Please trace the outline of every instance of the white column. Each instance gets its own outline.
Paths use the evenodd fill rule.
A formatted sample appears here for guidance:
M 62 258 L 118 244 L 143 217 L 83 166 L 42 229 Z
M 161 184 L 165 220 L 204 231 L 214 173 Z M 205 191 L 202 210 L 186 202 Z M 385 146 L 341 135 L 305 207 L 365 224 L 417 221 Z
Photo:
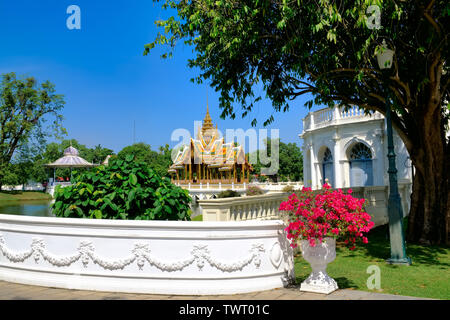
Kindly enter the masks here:
M 338 121 L 340 118 L 340 111 L 338 107 L 336 105 L 333 110 L 333 120 Z
M 313 130 L 315 126 L 314 113 L 315 112 L 311 112 L 309 113 L 310 119 L 310 130 Z
M 315 160 L 313 146 L 311 143 L 309 147 L 310 153 L 310 161 L 311 179 L 311 186 L 313 189 L 315 188 L 317 184 L 316 177 L 315 164 L 314 166 Z
M 305 155 L 307 155 L 308 147 L 305 145 L 302 146 L 302 151 L 304 156 L 303 171 L 303 185 L 305 186 L 309 186 L 308 180 L 309 180 L 311 175 L 310 175 L 308 171 L 310 170 L 309 163 L 309 157 Z
M 373 162 L 373 181 L 375 186 L 380 185 L 385 185 L 384 176 L 388 169 L 385 170 L 385 163 L 387 156 L 384 152 L 384 142 L 383 140 L 384 136 L 382 130 L 375 130 L 375 135 L 374 144 L 375 154 L 371 156 L 376 159 Z
M 336 133 L 333 137 L 334 143 L 333 161 L 334 177 L 334 188 L 342 188 L 341 168 L 340 165 L 340 152 L 339 143 L 340 139 L 338 135 Z

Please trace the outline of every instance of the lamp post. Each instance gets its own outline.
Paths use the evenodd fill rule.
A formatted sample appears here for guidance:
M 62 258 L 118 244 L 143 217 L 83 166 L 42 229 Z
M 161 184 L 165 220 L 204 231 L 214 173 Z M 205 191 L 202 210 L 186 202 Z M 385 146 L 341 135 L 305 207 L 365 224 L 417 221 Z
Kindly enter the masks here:
M 386 261 L 391 264 L 400 264 L 411 265 L 411 259 L 407 257 L 406 253 L 403 229 L 403 213 L 400 195 L 398 191 L 397 172 L 395 160 L 396 156 L 394 150 L 391 116 L 390 97 L 389 90 L 388 88 L 386 99 L 386 117 L 388 148 L 388 154 L 389 166 L 388 170 L 389 178 L 389 193 L 388 206 L 389 228 L 391 253 L 391 257 Z M 377 54 L 377 61 L 385 79 L 389 80 L 389 70 L 392 65 L 394 51 L 387 48 L 385 41 L 383 39 L 383 48 L 381 52 Z

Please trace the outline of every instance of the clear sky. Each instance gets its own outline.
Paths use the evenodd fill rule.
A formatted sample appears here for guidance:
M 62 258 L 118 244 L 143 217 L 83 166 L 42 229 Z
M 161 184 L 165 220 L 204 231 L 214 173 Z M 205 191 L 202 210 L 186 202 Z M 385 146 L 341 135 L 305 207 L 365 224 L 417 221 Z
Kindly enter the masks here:
M 188 81 L 199 72 L 187 67 L 187 60 L 192 54 L 192 48 L 179 45 L 172 59 L 164 60 L 160 58 L 161 49 L 157 48 L 149 56 L 143 56 L 144 45 L 154 39 L 158 31 L 153 22 L 159 18 L 165 18 L 170 15 L 150 0 L 107 1 L 103 0 L 16 0 L 0 2 L 0 74 L 13 71 L 20 75 L 34 76 L 40 81 L 49 80 L 55 84 L 57 93 L 64 94 L 66 103 L 63 113 L 65 127 L 68 131 L 68 138 L 73 138 L 90 147 L 100 144 L 117 152 L 124 147 L 133 143 L 134 125 L 136 141 L 150 144 L 154 150 L 168 142 L 173 147 L 178 141 L 171 141 L 171 133 L 178 128 L 185 128 L 194 133 L 194 121 L 201 121 L 205 116 L 207 91 L 211 117 L 221 130 L 241 128 L 245 130 L 251 128 L 250 121 L 256 116 L 261 127 L 265 119 L 274 112 L 269 100 L 261 100 L 248 117 L 222 120 L 218 106 L 219 94 L 204 84 L 198 85 Z M 286 113 L 276 113 L 274 123 L 267 128 L 279 128 L 281 141 L 302 143 L 298 136 L 301 130 L 301 119 L 308 113 L 303 104 L 307 97 L 302 97 L 291 103 L 291 110 Z M 78 5 L 81 10 L 81 30 L 69 30 L 65 23 L 69 16 L 66 12 L 69 5 Z

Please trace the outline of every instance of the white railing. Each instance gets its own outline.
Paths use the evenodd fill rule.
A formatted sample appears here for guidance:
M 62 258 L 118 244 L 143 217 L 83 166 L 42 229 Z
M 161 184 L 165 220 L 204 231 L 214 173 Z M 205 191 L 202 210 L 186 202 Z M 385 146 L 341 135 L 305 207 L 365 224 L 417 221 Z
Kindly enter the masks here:
M 325 108 L 314 112 L 310 112 L 303 120 L 303 132 L 317 128 L 325 127 L 332 124 L 335 125 L 335 124 L 346 123 L 350 120 L 358 120 L 362 118 L 367 119 L 382 119 L 383 117 L 380 113 L 376 112 L 370 115 L 365 115 L 364 110 L 356 106 L 354 106 L 346 110 L 342 107 L 338 109 L 337 107 L 332 108 Z
M 2 186 L 2 190 L 9 191 L 42 191 L 45 189 L 41 183 L 30 183 L 32 184 L 28 184 L 13 186 Z
M 231 198 L 204 200 L 198 201 L 204 221 L 231 221 L 254 220 L 285 219 L 278 210 L 280 203 L 288 198 L 289 193 L 276 192 L 278 193 L 269 193 L 259 196 L 247 196 Z M 371 215 L 376 226 L 382 225 L 388 223 L 388 206 L 389 188 L 386 186 L 369 186 L 367 187 L 356 187 L 352 188 L 352 195 L 357 198 L 362 198 L 366 199 L 365 207 L 367 212 Z M 405 217 L 409 212 L 410 205 L 411 183 L 399 183 L 399 192 L 401 196 L 403 213 Z M 343 188 L 343 192 L 347 192 L 349 188 Z
M 328 122 L 333 120 L 333 109 L 327 108 L 316 111 L 314 114 L 314 120 L 316 124 L 319 124 L 324 122 Z
M 356 106 L 354 106 L 346 110 L 343 108 L 341 108 L 339 113 L 341 118 L 358 117 L 365 117 L 364 110 Z

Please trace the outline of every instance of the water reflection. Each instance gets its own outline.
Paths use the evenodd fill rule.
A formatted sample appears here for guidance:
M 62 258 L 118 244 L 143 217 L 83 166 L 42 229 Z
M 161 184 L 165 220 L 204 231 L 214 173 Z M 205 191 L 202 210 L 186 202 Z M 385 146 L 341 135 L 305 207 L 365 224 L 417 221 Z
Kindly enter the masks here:
M 8 204 L 2 203 L 0 205 L 0 214 L 24 215 L 27 216 L 37 216 L 52 217 L 56 216 L 52 212 L 50 206 L 53 201 L 45 200 L 39 200 L 33 201 L 29 201 L 17 202 L 6 203 Z

